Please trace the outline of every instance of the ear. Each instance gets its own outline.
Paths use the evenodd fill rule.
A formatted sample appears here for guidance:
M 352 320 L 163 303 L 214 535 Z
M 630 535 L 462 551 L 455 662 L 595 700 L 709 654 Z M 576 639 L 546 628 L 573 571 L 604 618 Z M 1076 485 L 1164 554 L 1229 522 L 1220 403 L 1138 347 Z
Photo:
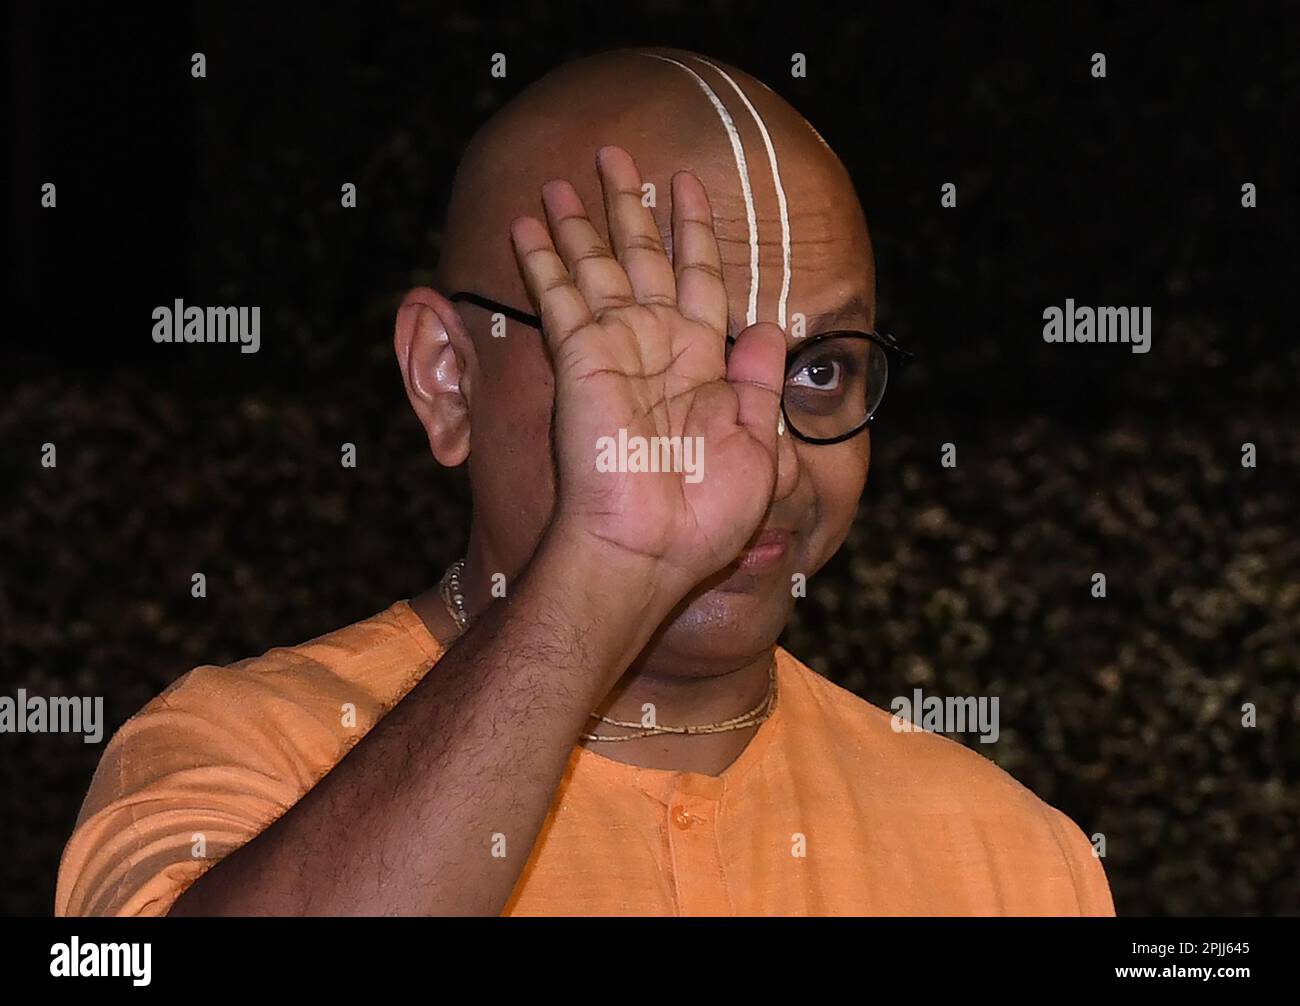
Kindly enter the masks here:
M 471 376 L 475 365 L 474 347 L 453 304 L 432 289 L 419 286 L 406 294 L 397 312 L 394 336 L 394 347 L 409 401 L 427 435 L 434 456 L 443 466 L 454 467 L 463 463 L 469 455 L 470 429 Z

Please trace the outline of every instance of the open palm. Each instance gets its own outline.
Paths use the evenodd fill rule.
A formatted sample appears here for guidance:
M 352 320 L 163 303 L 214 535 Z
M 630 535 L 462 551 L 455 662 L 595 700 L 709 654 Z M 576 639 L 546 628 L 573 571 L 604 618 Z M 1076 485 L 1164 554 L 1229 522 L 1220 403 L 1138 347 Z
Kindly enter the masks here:
M 555 372 L 555 447 L 558 483 L 556 518 L 612 547 L 655 563 L 684 590 L 736 558 L 767 511 L 776 479 L 776 436 L 785 354 L 785 335 L 772 323 L 749 326 L 726 355 L 727 301 L 710 205 L 702 183 L 686 171 L 674 176 L 672 188 L 673 259 L 670 263 L 650 210 L 642 203 L 641 176 L 629 153 L 608 146 L 597 157 L 610 239 L 608 246 L 589 219 L 580 197 L 568 182 L 551 182 L 542 190 L 547 222 L 521 216 L 511 227 L 522 276 L 540 313 Z M 693 459 L 693 466 L 674 463 L 668 471 L 612 470 L 597 461 L 611 442 L 636 443 L 655 445 L 668 438 L 676 460 Z

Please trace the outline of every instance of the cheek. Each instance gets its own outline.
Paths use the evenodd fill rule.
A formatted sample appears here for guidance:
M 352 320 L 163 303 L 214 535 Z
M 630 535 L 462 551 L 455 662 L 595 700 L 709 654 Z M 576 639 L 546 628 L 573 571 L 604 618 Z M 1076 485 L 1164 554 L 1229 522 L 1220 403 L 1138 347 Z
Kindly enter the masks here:
M 498 546 L 513 545 L 520 548 L 526 558 L 552 514 L 554 498 L 554 471 L 551 459 L 550 426 L 553 391 L 550 372 L 543 359 L 543 368 L 517 366 L 501 374 L 500 380 L 482 381 L 471 415 L 471 449 L 469 471 L 473 488 L 475 519 L 485 533 L 493 535 Z
M 813 449 L 817 452 L 807 463 L 806 468 L 816 503 L 818 516 L 814 547 L 823 554 L 818 557 L 824 562 L 842 544 L 854 519 L 866 481 L 870 457 L 869 434 L 863 434 L 859 443 L 858 438 L 843 444 L 822 446 Z

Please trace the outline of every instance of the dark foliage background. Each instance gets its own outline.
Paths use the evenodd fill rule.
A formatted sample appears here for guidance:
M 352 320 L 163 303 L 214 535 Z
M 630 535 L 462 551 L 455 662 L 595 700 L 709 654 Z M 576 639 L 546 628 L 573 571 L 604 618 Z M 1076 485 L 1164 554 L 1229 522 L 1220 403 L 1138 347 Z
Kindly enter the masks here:
M 407 407 L 390 354 L 391 318 L 402 291 L 431 277 L 446 189 L 461 147 L 480 121 L 527 83 L 565 58 L 622 44 L 677 44 L 733 62 L 763 78 L 811 118 L 856 177 L 876 242 L 882 321 L 922 357 L 880 416 L 873 473 L 853 538 L 816 583 L 783 641 L 829 676 L 881 706 L 909 691 L 1000 695 L 1003 730 L 997 745 L 971 744 L 1108 843 L 1105 863 L 1120 913 L 1295 913 L 1299 907 L 1300 536 L 1297 532 L 1296 147 L 1297 23 L 1284 6 L 1137 6 L 1085 21 L 1054 6 L 771 5 L 663 0 L 633 4 L 375 4 L 171 6 L 161 18 L 129 9 L 12 5 L 8 234 L 14 243 L 0 408 L 0 693 L 105 694 L 110 731 L 191 665 L 228 662 L 339 627 L 425 588 L 462 549 L 468 499 L 461 475 L 438 470 Z M 0 912 L 49 913 L 58 858 L 101 749 L 69 737 L 0 735 Z M 262 351 L 152 344 L 150 310 L 179 296 L 195 304 L 262 304 Z M 1151 305 L 1153 351 L 1043 344 L 1041 311 L 1070 297 L 1085 304 Z M 58 183 L 58 210 L 38 208 L 42 181 Z M 958 183 L 959 209 L 939 208 L 942 182 Z M 506 82 L 487 74 L 494 51 L 509 54 Z M 358 444 L 359 468 L 339 467 L 341 442 Z M 338 206 L 343 181 L 359 185 L 358 209 Z M 206 572 L 210 596 L 191 599 L 189 576 Z M 808 55 L 808 79 L 789 77 L 793 51 Z M 1108 55 L 1108 79 L 1088 75 L 1094 50 Z M 58 469 L 38 465 L 43 442 L 58 444 Z M 208 79 L 189 77 L 193 51 L 207 54 Z M 1259 208 L 1240 207 L 1242 182 L 1258 185 Z M 1109 597 L 1090 597 L 1092 572 L 1108 574 Z M 939 466 L 941 443 L 957 444 L 959 467 Z M 1258 446 L 1258 468 L 1240 467 L 1244 441 Z M 1258 707 L 1258 727 L 1241 727 L 1242 703 Z

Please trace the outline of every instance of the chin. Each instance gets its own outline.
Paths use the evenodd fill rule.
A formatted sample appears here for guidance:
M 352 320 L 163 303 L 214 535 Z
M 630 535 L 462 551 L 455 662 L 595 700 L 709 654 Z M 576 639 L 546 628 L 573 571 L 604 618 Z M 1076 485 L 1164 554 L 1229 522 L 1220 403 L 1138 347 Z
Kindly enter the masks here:
M 747 662 L 775 643 L 788 621 L 794 601 L 783 583 L 771 584 L 766 577 L 744 575 L 719 578 L 721 582 L 701 586 L 670 618 L 652 640 L 649 649 L 669 665 L 669 673 L 688 676 L 706 676 L 731 670 L 739 663 Z

